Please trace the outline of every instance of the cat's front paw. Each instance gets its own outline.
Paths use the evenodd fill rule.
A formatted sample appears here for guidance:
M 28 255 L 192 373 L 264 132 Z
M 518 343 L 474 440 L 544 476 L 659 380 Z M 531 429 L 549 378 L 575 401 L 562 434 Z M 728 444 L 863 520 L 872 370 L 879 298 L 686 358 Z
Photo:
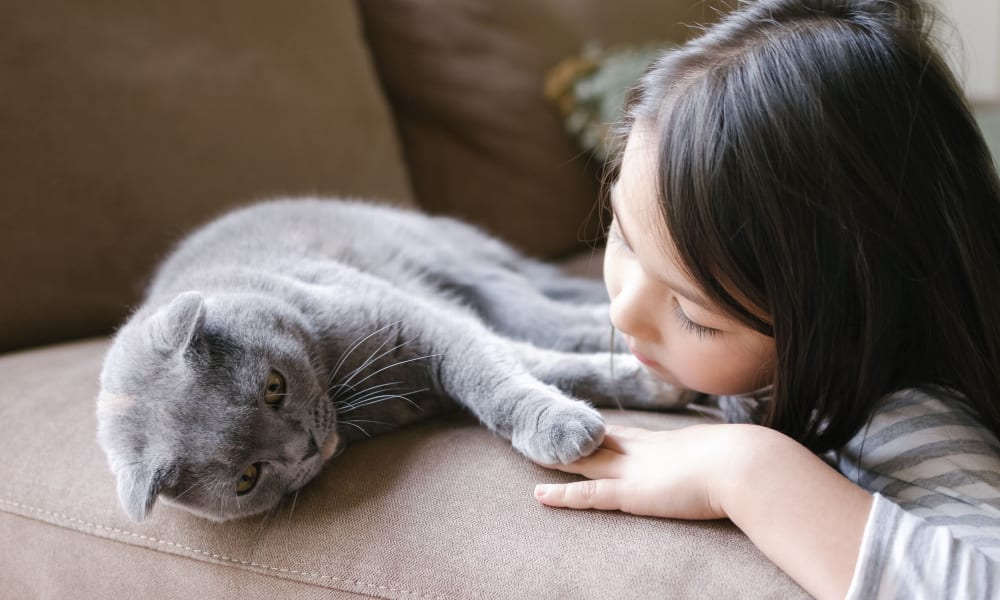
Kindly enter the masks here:
M 590 454 L 596 450 L 603 440 L 605 432 L 604 421 L 599 412 L 582 402 L 573 400 L 564 399 L 545 404 L 528 422 L 514 429 L 512 436 L 512 444 L 514 448 L 534 461 L 545 464 L 570 463 Z

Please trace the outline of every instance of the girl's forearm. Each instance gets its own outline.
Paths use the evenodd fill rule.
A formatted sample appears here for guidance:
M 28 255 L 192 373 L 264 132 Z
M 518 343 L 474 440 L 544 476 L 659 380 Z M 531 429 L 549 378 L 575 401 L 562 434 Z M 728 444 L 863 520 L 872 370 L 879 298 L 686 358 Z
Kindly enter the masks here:
M 848 590 L 853 574 L 872 501 L 871 495 L 849 481 L 819 458 L 787 436 L 763 427 L 747 426 L 741 434 L 740 443 L 735 445 L 729 470 L 719 483 L 718 501 L 723 511 L 772 561 L 810 593 L 819 598 L 843 598 Z

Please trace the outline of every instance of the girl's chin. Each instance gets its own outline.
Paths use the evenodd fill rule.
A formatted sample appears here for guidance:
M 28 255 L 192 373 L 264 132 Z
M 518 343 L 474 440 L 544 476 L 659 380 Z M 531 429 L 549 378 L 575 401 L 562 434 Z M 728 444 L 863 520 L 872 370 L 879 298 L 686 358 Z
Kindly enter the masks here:
M 648 363 L 637 356 L 636 358 L 641 362 L 648 373 L 656 379 L 673 386 L 679 387 L 683 387 L 679 380 L 670 372 L 660 365 L 655 363 Z

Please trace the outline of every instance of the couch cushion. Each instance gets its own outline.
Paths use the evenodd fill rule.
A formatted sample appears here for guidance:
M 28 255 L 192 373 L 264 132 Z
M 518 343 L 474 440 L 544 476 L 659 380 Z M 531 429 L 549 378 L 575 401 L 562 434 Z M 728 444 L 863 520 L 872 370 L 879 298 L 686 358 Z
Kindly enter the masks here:
M 661 0 L 503 0 L 360 0 L 364 24 L 381 77 L 394 110 L 416 193 L 422 205 L 431 211 L 459 215 L 482 225 L 534 255 L 554 258 L 581 248 L 581 240 L 594 239 L 598 220 L 593 214 L 598 192 L 598 174 L 586 153 L 579 151 L 564 130 L 558 113 L 543 96 L 545 72 L 565 57 L 578 53 L 588 40 L 610 45 L 638 42 L 682 40 L 698 32 L 687 24 L 712 21 L 719 1 Z
M 0 66 L 4 86 L 0 98 L 0 192 L 1 254 L 0 350 L 109 331 L 135 300 L 152 264 L 182 232 L 226 208 L 265 196 L 290 193 L 355 194 L 405 200 L 411 195 L 401 151 L 364 42 L 354 3 L 304 0 L 291 9 L 277 2 L 232 3 L 219 0 L 181 1 L 151 4 L 109 1 L 46 0 L 0 3 Z
M 628 598 L 807 597 L 727 521 L 683 522 L 609 513 L 550 509 L 537 504 L 531 495 L 534 483 L 568 481 L 573 477 L 537 467 L 513 451 L 507 443 L 460 414 L 435 419 L 353 445 L 292 501 L 285 502 L 271 516 L 215 524 L 162 504 L 155 506 L 148 521 L 132 524 L 118 506 L 113 478 L 95 439 L 95 400 L 98 369 L 108 341 L 101 339 L 0 356 L 0 452 L 0 577 L 4 597 L 109 598 L 141 592 L 145 598 L 288 598 L 340 597 L 417 598 Z M 700 421 L 695 415 L 608 411 L 609 421 L 668 429 Z

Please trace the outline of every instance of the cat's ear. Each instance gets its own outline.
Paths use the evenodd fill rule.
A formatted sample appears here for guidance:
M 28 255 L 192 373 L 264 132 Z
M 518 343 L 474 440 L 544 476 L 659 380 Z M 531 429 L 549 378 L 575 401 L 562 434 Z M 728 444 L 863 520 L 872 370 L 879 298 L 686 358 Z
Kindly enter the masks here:
M 158 467 L 152 468 L 142 465 L 128 466 L 118 473 L 117 488 L 120 502 L 131 519 L 137 522 L 144 520 L 154 504 L 160 492 L 172 482 L 173 476 L 173 471 L 166 467 Z
M 180 294 L 169 304 L 159 310 L 148 321 L 149 333 L 152 343 L 156 349 L 165 354 L 172 354 L 184 350 L 190 346 L 204 326 L 206 311 L 203 295 L 196 291 L 187 291 Z

